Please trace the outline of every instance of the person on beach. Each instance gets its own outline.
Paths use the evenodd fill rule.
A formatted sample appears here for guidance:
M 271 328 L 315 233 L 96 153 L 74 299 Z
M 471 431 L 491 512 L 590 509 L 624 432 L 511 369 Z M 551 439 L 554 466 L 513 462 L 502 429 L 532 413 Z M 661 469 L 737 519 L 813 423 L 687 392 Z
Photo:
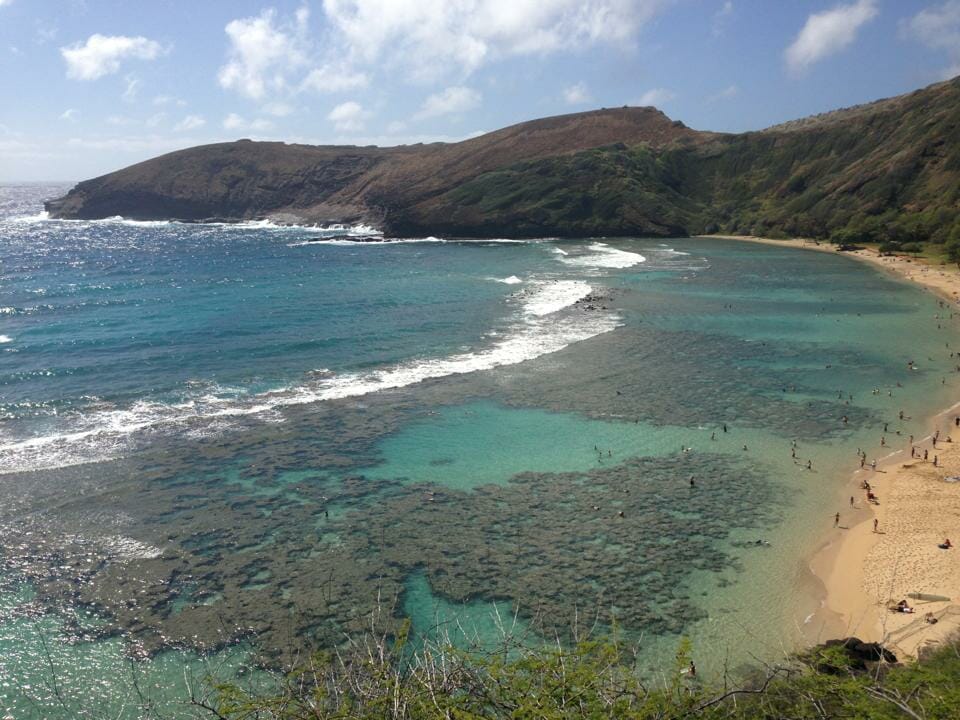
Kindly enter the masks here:
M 834 525 L 835 528 L 839 526 L 840 518 L 840 514 L 841 513 L 837 512 L 834 519 L 835 520 Z
M 855 505 L 855 500 L 854 496 L 850 496 L 850 503 L 851 507 Z
M 904 599 L 899 602 L 896 607 L 896 611 L 902 613 L 913 613 L 914 609 L 908 605 L 907 601 Z
M 945 539 L 943 543 L 938 544 L 939 549 L 951 549 L 953 546 L 948 537 L 947 539 Z
M 933 463 L 934 467 L 938 467 L 938 456 L 935 455 L 934 458 Z
M 808 460 L 806 465 L 806 469 L 810 471 L 812 471 L 812 461 L 810 460 Z
M 924 449 L 923 458 L 924 462 L 928 460 L 928 450 L 926 449 Z
M 873 532 L 876 533 L 878 532 L 878 519 L 874 517 L 873 524 Z

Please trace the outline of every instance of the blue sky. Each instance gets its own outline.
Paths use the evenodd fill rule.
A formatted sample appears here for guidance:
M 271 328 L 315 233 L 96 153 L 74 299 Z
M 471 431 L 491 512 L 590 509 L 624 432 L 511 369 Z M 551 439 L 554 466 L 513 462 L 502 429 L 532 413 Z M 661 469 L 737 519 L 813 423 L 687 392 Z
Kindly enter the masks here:
M 244 137 L 314 143 L 393 145 L 421 141 L 456 140 L 528 119 L 607 106 L 652 104 L 694 128 L 727 131 L 759 129 L 782 121 L 908 91 L 960 73 L 960 0 L 806 0 L 323 0 L 262 2 L 249 0 L 0 0 L 0 180 L 81 180 L 181 147 Z

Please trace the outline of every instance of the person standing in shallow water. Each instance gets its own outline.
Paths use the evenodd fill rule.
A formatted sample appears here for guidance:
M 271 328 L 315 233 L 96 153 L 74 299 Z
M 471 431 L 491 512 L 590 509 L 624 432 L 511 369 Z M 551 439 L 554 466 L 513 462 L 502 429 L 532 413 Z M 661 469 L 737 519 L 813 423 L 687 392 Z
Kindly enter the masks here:
M 834 527 L 838 527 L 839 526 L 840 518 L 840 514 L 838 511 L 835 515 L 834 522 Z

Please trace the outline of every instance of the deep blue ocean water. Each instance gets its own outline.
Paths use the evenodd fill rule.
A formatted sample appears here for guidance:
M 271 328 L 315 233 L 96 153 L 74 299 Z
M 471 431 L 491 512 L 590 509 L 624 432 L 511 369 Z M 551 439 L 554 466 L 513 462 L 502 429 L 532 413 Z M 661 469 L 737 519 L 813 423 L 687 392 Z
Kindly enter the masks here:
M 232 672 L 258 644 L 275 650 L 299 638 L 323 647 L 360 627 L 378 593 L 396 599 L 393 616 L 409 615 L 421 635 L 459 613 L 485 639 L 499 631 L 490 611 L 515 612 L 528 635 L 562 633 L 576 610 L 615 618 L 655 662 L 689 634 L 705 669 L 727 657 L 776 654 L 798 640 L 791 628 L 817 600 L 802 585 L 802 560 L 827 529 L 860 447 L 879 457 L 881 435 L 900 444 L 953 393 L 956 328 L 934 296 L 843 257 L 717 240 L 608 239 L 463 241 L 434 238 L 365 243 L 339 238 L 343 230 L 46 219 L 40 204 L 66 187 L 0 186 L 0 527 L 6 535 L 0 589 L 0 704 L 26 717 L 80 716 L 96 707 L 137 718 L 118 667 L 139 648 L 155 657 L 135 665 L 156 694 L 173 703 L 183 695 L 181 666 L 202 663 L 191 650 L 205 650 Z M 63 691 L 50 690 L 50 647 Z

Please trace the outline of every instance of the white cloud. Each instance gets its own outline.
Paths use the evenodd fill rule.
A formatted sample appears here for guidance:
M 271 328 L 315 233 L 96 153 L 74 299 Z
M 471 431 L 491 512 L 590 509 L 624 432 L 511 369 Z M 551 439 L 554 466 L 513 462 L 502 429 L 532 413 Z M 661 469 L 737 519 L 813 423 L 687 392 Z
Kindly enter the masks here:
M 197 144 L 198 138 L 186 138 L 182 136 L 156 135 L 107 137 L 74 137 L 67 140 L 67 146 L 80 149 L 101 152 L 133 154 L 140 158 L 145 158 Z
M 278 101 L 265 104 L 262 109 L 265 112 L 276 117 L 284 117 L 288 116 L 294 112 L 294 107 L 287 103 Z
M 574 85 L 565 88 L 563 92 L 564 99 L 567 104 L 575 105 L 587 103 L 592 100 L 591 96 L 584 82 L 579 82 Z
M 810 15 L 794 41 L 785 51 L 784 56 L 789 69 L 794 72 L 799 72 L 825 57 L 846 48 L 854 41 L 860 27 L 875 17 L 878 11 L 875 0 L 858 0 L 854 3 L 836 6 L 832 9 Z
M 676 94 L 671 90 L 664 88 L 653 88 L 642 94 L 638 100 L 636 105 L 643 106 L 660 106 L 669 102 L 676 98 Z
M 131 74 L 125 77 L 126 86 L 121 98 L 127 102 L 134 102 L 137 98 L 141 84 L 141 81 L 135 76 Z
M 453 74 L 465 77 L 484 64 L 511 55 L 544 54 L 594 45 L 624 44 L 633 40 L 640 27 L 667 4 L 669 0 L 466 0 L 445 2 L 441 0 L 323 0 L 326 19 L 343 48 L 340 56 L 349 58 L 354 63 L 395 67 L 415 80 L 429 82 Z
M 672 0 L 322 0 L 321 34 L 310 26 L 310 14 L 304 6 L 292 16 L 268 9 L 256 16 L 234 19 L 224 27 L 228 38 L 227 57 L 217 76 L 221 86 L 258 103 L 277 101 L 291 104 L 299 93 L 345 93 L 369 86 L 373 73 L 388 73 L 416 82 L 434 82 L 450 77 L 450 84 L 458 84 L 482 65 L 512 56 L 579 51 L 594 45 L 630 45 L 643 25 Z
M 716 38 L 723 34 L 729 17 L 733 14 L 734 8 L 734 3 L 730 0 L 725 0 L 718 10 L 714 14 L 713 18 L 712 33 Z
M 204 126 L 206 124 L 206 120 L 201 116 L 197 115 L 188 115 L 173 127 L 174 132 L 184 132 L 194 130 Z
M 307 64 L 306 35 L 307 12 L 298 12 L 294 22 L 277 22 L 275 10 L 265 10 L 257 17 L 232 20 L 225 28 L 230 44 L 227 63 L 219 69 L 218 80 L 223 88 L 233 90 L 253 100 L 260 101 L 272 94 L 288 89 L 292 72 L 301 69 Z
M 224 119 L 222 124 L 224 129 L 229 130 L 243 130 L 266 131 L 273 128 L 273 123 L 265 119 L 259 118 L 249 122 L 239 115 L 235 113 L 230 113 Z
M 707 98 L 707 103 L 713 103 L 722 100 L 731 99 L 739 95 L 740 89 L 736 84 L 732 84 Z
M 45 44 L 54 40 L 59 32 L 57 27 L 44 25 L 38 22 L 36 26 L 36 35 L 35 42 L 40 45 Z
M 75 121 L 78 115 L 78 109 L 71 108 L 66 110 L 60 115 L 60 119 L 71 121 Z
M 358 102 L 348 101 L 335 106 L 327 117 L 333 123 L 336 130 L 344 132 L 356 132 L 362 130 L 369 115 Z
M 119 115 L 112 115 L 107 117 L 106 122 L 111 125 L 116 126 L 128 126 L 134 124 L 134 120 L 128 117 Z
M 442 91 L 431 95 L 426 99 L 419 112 L 416 113 L 415 118 L 420 120 L 438 116 L 465 112 L 478 106 L 481 101 L 481 94 L 472 88 L 461 86 L 452 86 Z
M 118 72 L 122 60 L 130 59 L 153 60 L 161 54 L 162 49 L 159 43 L 141 36 L 134 37 L 122 36 L 106 36 L 94 33 L 83 43 L 77 43 L 68 47 L 61 47 L 60 52 L 67 64 L 67 77 L 79 80 L 95 80 L 105 75 Z
M 0 7 L 11 4 L 12 2 L 12 0 L 0 0 Z
M 242 117 L 235 113 L 230 113 L 224 120 L 222 124 L 225 130 L 232 130 L 241 129 L 245 127 L 246 123 Z
M 345 66 L 336 66 L 329 64 L 325 64 L 310 71 L 301 84 L 301 89 L 308 89 L 323 93 L 334 93 L 366 87 L 370 80 L 365 73 L 354 71 Z
M 161 112 L 153 115 L 145 121 L 146 128 L 156 128 L 167 120 L 168 117 L 166 112 Z
M 157 106 L 175 105 L 182 107 L 187 105 L 186 101 L 170 95 L 158 95 L 153 98 L 152 103 Z
M 951 64 L 941 72 L 944 79 L 949 79 L 960 74 L 960 0 L 949 0 L 941 5 L 928 7 L 902 23 L 901 28 L 905 34 L 920 41 L 930 49 L 947 51 Z

